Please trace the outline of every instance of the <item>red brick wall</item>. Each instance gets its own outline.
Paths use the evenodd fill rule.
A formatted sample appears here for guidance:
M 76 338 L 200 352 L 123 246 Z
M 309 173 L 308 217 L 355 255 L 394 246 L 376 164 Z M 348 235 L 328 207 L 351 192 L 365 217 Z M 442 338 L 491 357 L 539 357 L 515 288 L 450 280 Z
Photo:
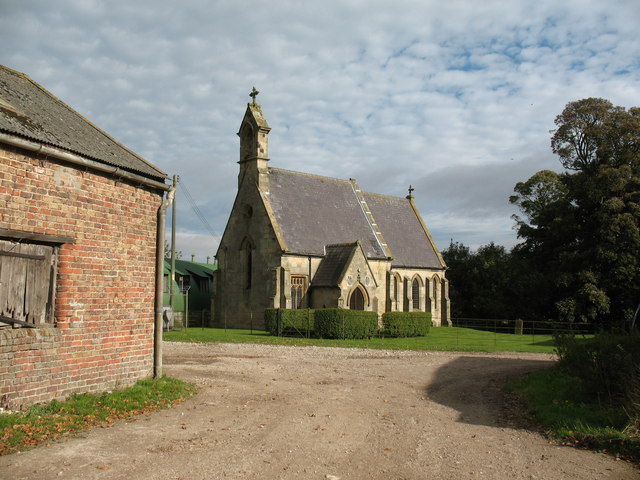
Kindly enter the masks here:
M 0 145 L 0 227 L 37 233 L 73 237 L 76 243 L 63 245 L 60 250 L 54 328 L 20 329 L 0 328 L 0 401 L 14 407 L 43 402 L 81 392 L 98 392 L 131 385 L 138 379 L 151 375 L 153 364 L 153 340 L 156 226 L 157 210 L 162 199 L 159 193 L 136 187 L 90 171 L 81 170 L 53 159 L 35 158 L 28 153 Z

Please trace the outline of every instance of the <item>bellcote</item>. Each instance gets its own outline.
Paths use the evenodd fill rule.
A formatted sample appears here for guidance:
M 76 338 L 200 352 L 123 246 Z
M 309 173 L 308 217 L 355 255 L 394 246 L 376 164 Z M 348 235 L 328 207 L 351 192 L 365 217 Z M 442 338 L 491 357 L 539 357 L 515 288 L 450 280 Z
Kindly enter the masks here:
M 254 99 L 247 106 L 238 134 L 240 138 L 240 156 L 239 160 L 240 168 L 238 183 L 239 187 L 245 179 L 251 180 L 253 184 L 256 180 L 262 189 L 269 190 L 266 183 L 268 155 L 268 136 L 270 128 L 262 112 L 260 105 L 256 103 L 256 97 L 259 92 L 254 87 L 250 96 Z
M 240 140 L 240 162 L 261 158 L 260 159 L 268 160 L 268 135 L 270 128 L 262 112 L 260 105 L 256 103 L 248 103 L 247 108 L 238 133 Z

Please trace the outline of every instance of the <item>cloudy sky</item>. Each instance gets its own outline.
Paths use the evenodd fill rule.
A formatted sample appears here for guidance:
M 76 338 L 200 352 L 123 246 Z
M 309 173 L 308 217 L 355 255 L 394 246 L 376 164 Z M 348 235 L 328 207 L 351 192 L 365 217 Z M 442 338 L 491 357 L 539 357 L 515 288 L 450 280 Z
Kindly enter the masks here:
M 178 190 L 178 249 L 201 260 L 214 255 L 236 192 L 239 150 L 237 132 L 253 85 L 261 92 L 258 100 L 272 129 L 269 137 L 271 166 L 358 181 L 363 190 L 404 197 L 411 183 L 418 206 L 438 245 L 444 250 L 452 239 L 474 247 L 493 241 L 509 247 L 517 242 L 510 216 L 515 212 L 507 201 L 514 185 L 541 169 L 561 169 L 549 146 L 554 119 L 569 101 L 599 96 L 625 107 L 640 106 L 640 2 L 636 0 L 481 0 L 330 0 L 318 1 L 166 0 L 0 0 L 0 63 L 28 75 L 133 150 L 172 175 L 177 173 L 188 191 Z M 188 193 L 211 228 L 205 226 L 188 201 Z

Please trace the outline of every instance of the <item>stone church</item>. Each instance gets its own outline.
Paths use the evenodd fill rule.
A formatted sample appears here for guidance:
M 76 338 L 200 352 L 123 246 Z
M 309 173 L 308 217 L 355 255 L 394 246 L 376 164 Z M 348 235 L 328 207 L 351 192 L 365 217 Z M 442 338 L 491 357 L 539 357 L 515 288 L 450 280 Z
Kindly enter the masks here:
M 239 129 L 240 153 L 237 195 L 217 252 L 218 265 L 215 301 L 215 325 L 241 328 L 262 328 L 264 308 L 344 308 L 374 311 L 380 314 L 390 311 L 431 311 L 434 325 L 450 324 L 450 309 L 444 261 L 418 211 L 411 190 L 405 198 L 363 192 L 354 179 L 344 180 L 268 167 L 268 136 L 270 128 L 255 97 L 255 88 Z

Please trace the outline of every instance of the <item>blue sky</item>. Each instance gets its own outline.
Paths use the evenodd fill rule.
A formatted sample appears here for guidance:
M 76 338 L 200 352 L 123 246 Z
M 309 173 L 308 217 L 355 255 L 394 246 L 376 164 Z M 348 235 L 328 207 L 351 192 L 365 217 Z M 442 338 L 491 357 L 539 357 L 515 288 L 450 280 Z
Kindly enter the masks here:
M 443 1 L 239 1 L 0 0 L 0 63 L 28 75 L 133 150 L 171 174 L 178 174 L 215 233 L 210 234 L 178 191 L 178 249 L 201 260 L 214 255 L 235 195 L 239 146 L 236 134 L 254 84 L 261 92 L 258 100 L 272 129 L 269 137 L 271 166 L 342 178 L 356 178 L 363 190 L 404 197 L 410 184 L 414 186 L 416 201 L 438 245 L 444 250 L 452 239 L 474 247 L 493 241 L 510 247 L 517 242 L 510 216 L 515 212 L 507 201 L 514 185 L 542 169 L 561 169 L 549 146 L 554 119 L 569 101 L 600 96 L 624 107 L 640 106 L 640 32 L 640 4 L 637 0 Z

